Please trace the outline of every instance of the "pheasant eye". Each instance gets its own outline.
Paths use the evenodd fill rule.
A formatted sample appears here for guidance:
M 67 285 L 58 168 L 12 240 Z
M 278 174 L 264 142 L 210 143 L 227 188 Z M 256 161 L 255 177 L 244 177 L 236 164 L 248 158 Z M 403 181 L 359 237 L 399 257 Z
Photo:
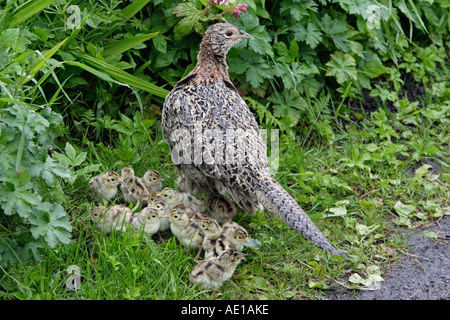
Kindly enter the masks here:
M 228 37 L 230 37 L 234 34 L 233 33 L 232 31 L 228 31 L 224 34 Z

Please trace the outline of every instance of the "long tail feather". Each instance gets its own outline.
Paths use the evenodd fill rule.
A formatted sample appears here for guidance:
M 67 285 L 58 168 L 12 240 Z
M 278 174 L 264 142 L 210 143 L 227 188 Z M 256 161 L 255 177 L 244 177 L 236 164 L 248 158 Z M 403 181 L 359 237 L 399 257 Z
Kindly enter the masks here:
M 307 239 L 311 241 L 323 249 L 333 254 L 348 258 L 349 256 L 341 252 L 333 247 L 325 236 L 318 228 L 298 204 L 284 189 L 274 178 L 270 177 L 268 182 L 264 184 L 264 190 L 259 191 L 258 194 L 259 201 L 263 204 L 266 209 L 281 219 L 290 227 L 300 232 Z

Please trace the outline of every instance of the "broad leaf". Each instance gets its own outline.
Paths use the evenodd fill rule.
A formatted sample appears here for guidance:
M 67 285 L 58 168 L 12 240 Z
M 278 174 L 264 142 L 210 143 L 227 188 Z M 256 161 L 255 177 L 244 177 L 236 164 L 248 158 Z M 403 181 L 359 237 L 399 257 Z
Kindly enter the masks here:
M 62 206 L 58 204 L 53 204 L 45 202 L 33 207 L 32 213 L 29 220 L 33 225 L 30 230 L 34 238 L 38 239 L 39 237 L 43 237 L 51 249 L 53 248 L 60 242 L 66 244 L 70 242 L 70 232 L 72 231 L 72 227 Z
M 326 73 L 326 76 L 335 76 L 339 84 L 342 84 L 350 80 L 356 80 L 357 78 L 356 64 L 355 60 L 351 55 L 341 52 L 337 52 L 331 55 L 331 60 L 326 64 L 329 68 Z

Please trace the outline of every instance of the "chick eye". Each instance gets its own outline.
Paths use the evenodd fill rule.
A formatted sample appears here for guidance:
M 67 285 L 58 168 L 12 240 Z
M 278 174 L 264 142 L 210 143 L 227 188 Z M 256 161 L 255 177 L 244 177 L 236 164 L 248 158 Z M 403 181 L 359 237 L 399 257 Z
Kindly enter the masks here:
M 234 34 L 233 33 L 232 31 L 228 31 L 224 34 L 228 37 L 230 37 Z

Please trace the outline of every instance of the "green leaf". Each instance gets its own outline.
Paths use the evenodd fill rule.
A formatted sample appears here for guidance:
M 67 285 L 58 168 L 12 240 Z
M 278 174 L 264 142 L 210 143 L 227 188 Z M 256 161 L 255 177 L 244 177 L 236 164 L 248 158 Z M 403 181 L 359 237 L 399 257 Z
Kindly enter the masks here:
M 29 73 L 30 77 L 31 77 L 44 66 L 47 61 L 61 48 L 68 39 L 69 38 L 66 38 L 55 46 L 42 55 L 40 59 L 33 67 Z M 23 83 L 27 82 L 30 78 L 27 77 L 23 82 Z
M 32 191 L 33 186 L 30 182 L 23 185 L 22 186 L 16 177 L 12 180 L 9 179 L 4 181 L 0 186 L 0 204 L 3 210 L 6 215 L 11 215 L 15 213 L 24 218 L 28 218 L 31 211 L 34 206 L 41 202 L 41 197 Z
M 265 26 L 260 24 L 258 17 L 251 14 L 243 14 L 235 23 L 253 37 L 253 39 L 241 41 L 240 43 L 235 46 L 235 48 L 243 48 L 248 42 L 248 48 L 253 51 L 260 55 L 266 55 L 273 56 L 273 50 L 271 44 L 272 38 L 266 30 Z
M 132 37 L 114 41 L 112 41 L 104 45 L 104 49 L 103 54 L 104 57 L 114 56 L 118 56 L 127 51 L 135 47 L 143 42 L 148 40 L 158 35 L 158 31 L 154 33 L 151 33 Z
M 56 0 L 30 0 L 25 2 L 13 11 L 9 20 L 9 28 L 13 28 L 18 25 L 27 20 L 34 15 L 38 13 L 55 1 Z
M 178 37 L 180 38 L 191 33 L 195 28 L 195 31 L 199 32 L 204 29 L 200 21 L 202 14 L 202 10 L 198 9 L 193 3 L 188 2 L 184 2 L 179 4 L 173 8 L 172 13 L 179 17 L 185 17 L 178 22 L 173 31 L 177 34 L 176 38 Z
M 149 0 L 135 0 L 130 4 L 126 7 L 120 11 L 119 15 L 125 20 L 129 20 L 131 18 L 138 12 L 146 5 L 151 1 Z
M 397 201 L 394 206 L 394 209 L 400 216 L 408 218 L 411 217 L 416 210 L 416 207 L 412 205 L 407 205 L 401 202 L 402 201 Z
M 274 103 L 273 107 L 274 111 L 273 114 L 278 118 L 285 118 L 288 122 L 289 126 L 292 127 L 297 124 L 303 111 L 305 111 L 307 107 L 307 103 L 299 94 L 296 90 L 289 90 L 285 89 L 280 93 L 275 91 L 274 94 L 266 99 Z
M 60 242 L 66 244 L 70 242 L 70 232 L 72 231 L 72 227 L 67 217 L 66 213 L 61 205 L 45 202 L 34 206 L 31 214 L 29 220 L 33 225 L 30 230 L 34 238 L 37 239 L 43 237 L 51 249 L 53 248 Z
M 319 27 L 315 26 L 317 25 L 310 22 L 309 22 L 307 26 L 307 28 L 304 41 L 313 49 L 315 49 L 322 39 L 322 35 L 320 31 Z
M 318 4 L 311 0 L 286 0 L 281 2 L 280 9 L 280 13 L 285 13 L 283 12 L 288 11 L 293 19 L 298 22 L 302 20 L 304 17 L 309 16 L 311 11 L 316 13 L 317 11 Z
M 81 67 L 97 75 L 101 74 L 105 74 L 109 77 L 111 77 L 120 82 L 135 88 L 143 90 L 149 93 L 160 97 L 165 98 L 169 92 L 169 91 L 137 77 L 136 77 L 105 62 L 90 56 L 82 54 L 75 54 L 76 56 L 90 66 L 91 68 L 87 67 L 83 64 L 72 62 L 70 64 L 76 65 Z M 96 71 L 93 72 L 92 67 Z
M 320 26 L 323 31 L 333 42 L 338 49 L 346 53 L 354 52 L 361 56 L 362 52 L 362 45 L 350 39 L 360 33 L 355 30 L 350 28 L 346 21 L 343 19 L 335 19 L 331 18 L 328 14 L 325 14 L 321 21 Z
M 337 52 L 331 55 L 331 60 L 325 64 L 329 67 L 325 75 L 328 76 L 335 76 L 338 83 L 343 85 L 346 81 L 353 80 L 357 80 L 357 76 L 356 65 L 355 59 L 350 55 L 342 52 Z
M 251 54 L 248 50 L 244 50 L 239 57 L 233 59 L 230 63 L 229 71 L 233 73 L 240 74 L 246 73 L 246 80 L 250 83 L 253 88 L 258 88 L 264 81 L 272 76 L 270 69 L 264 58 L 259 55 Z

